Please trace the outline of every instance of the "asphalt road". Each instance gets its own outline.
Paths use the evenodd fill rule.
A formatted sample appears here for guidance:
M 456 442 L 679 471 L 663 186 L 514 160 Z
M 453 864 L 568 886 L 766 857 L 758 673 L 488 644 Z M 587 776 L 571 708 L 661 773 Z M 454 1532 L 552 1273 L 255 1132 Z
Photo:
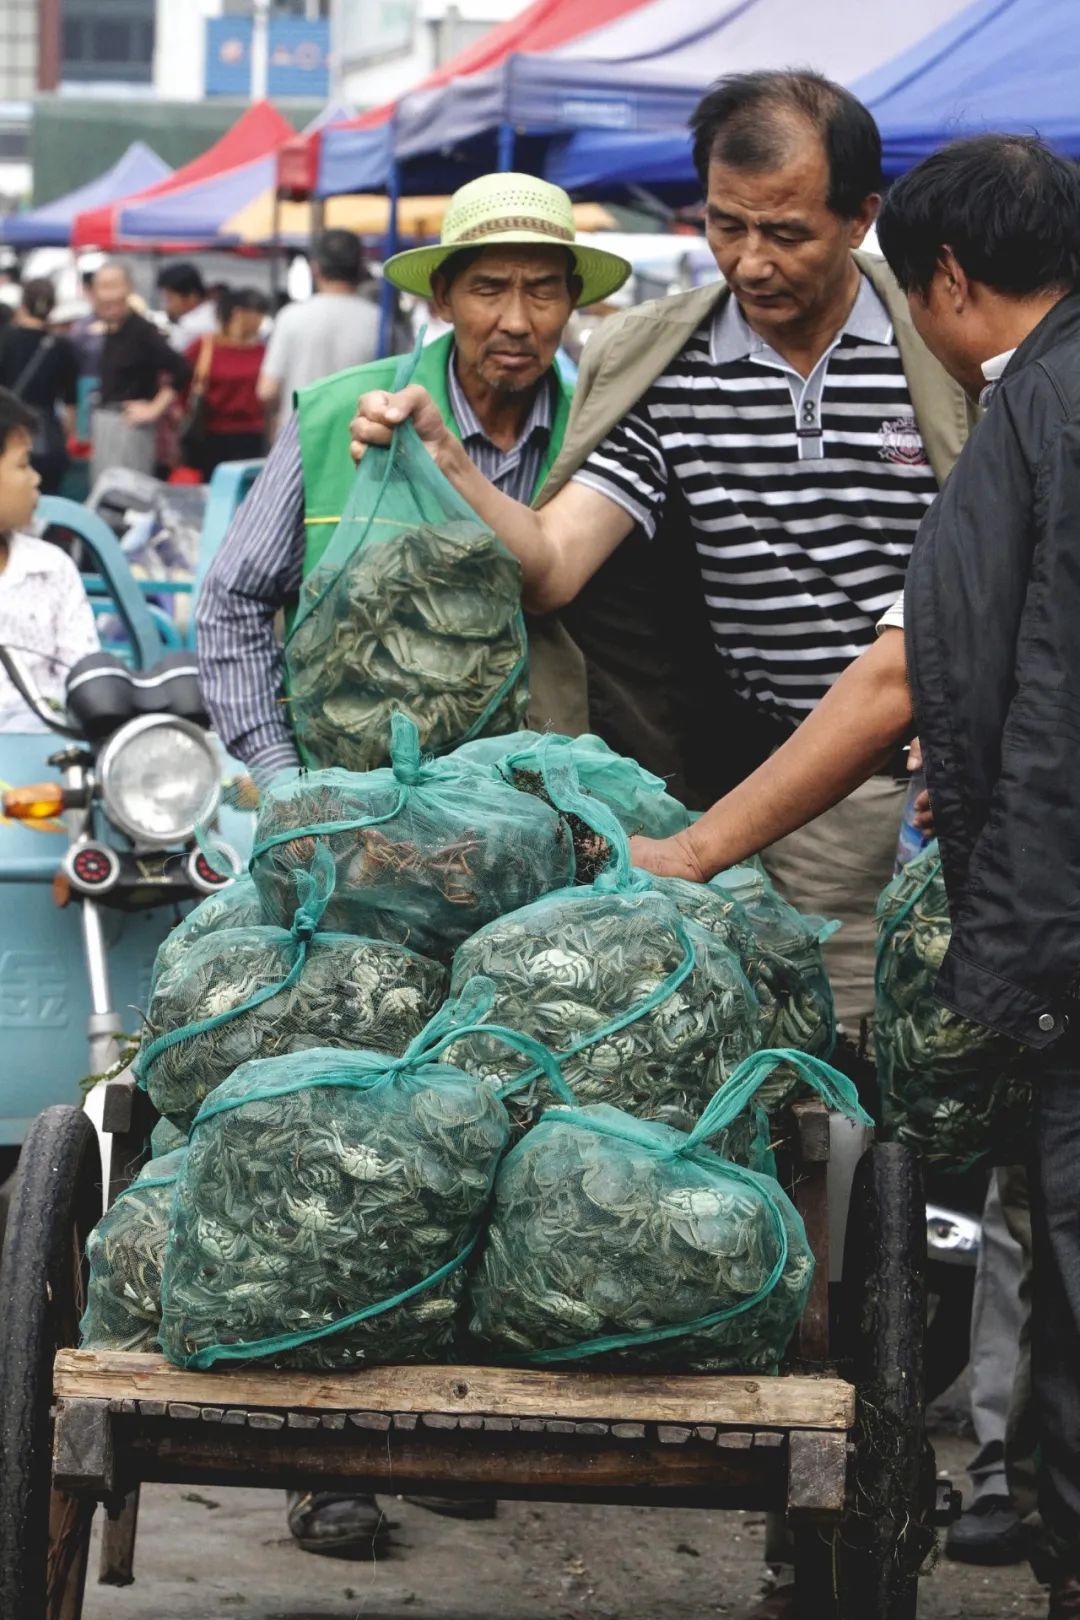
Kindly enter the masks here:
M 741 1620 L 765 1591 L 761 1515 L 707 1513 L 690 1510 L 612 1509 L 504 1504 L 495 1521 L 471 1524 L 442 1519 L 395 1500 L 384 1502 L 397 1526 L 388 1556 L 375 1565 L 338 1562 L 301 1553 L 286 1534 L 282 1493 L 149 1486 L 143 1496 L 134 1585 L 121 1591 L 89 1585 L 83 1620 L 711 1620 L 715 1615 Z M 980 1572 L 942 1561 L 922 1583 L 919 1620 L 1043 1620 L 1047 1601 L 1025 1568 Z M 960 1479 L 970 1443 L 946 1435 L 937 1441 L 939 1466 Z

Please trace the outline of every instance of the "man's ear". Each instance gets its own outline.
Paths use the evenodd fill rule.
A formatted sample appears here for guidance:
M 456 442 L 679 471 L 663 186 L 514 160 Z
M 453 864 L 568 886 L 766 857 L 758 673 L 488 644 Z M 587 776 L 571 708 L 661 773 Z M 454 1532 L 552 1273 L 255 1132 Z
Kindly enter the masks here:
M 955 313 L 959 314 L 967 307 L 971 298 L 971 289 L 969 278 L 950 247 L 945 244 L 940 251 L 937 262 L 937 269 L 941 271 L 943 292 L 948 299 Z
M 880 211 L 882 199 L 878 193 L 868 194 L 861 204 L 858 212 L 852 220 L 850 246 L 854 249 L 860 247 L 870 229 L 875 222 Z

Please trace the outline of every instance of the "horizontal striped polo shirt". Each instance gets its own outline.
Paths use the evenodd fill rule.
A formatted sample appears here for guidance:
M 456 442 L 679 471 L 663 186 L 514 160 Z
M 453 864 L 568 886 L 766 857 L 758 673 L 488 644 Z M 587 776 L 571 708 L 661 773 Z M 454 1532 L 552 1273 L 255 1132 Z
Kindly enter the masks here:
M 808 379 L 804 378 L 748 326 L 734 297 L 725 300 L 637 404 L 590 456 L 574 478 L 626 510 L 650 539 L 655 533 L 670 482 L 678 486 L 688 506 L 714 645 L 741 693 L 794 725 L 811 710 L 846 666 L 873 642 L 877 620 L 902 590 L 906 567 L 921 518 L 938 490 L 921 441 L 890 319 L 869 281 L 863 276 L 851 315 Z

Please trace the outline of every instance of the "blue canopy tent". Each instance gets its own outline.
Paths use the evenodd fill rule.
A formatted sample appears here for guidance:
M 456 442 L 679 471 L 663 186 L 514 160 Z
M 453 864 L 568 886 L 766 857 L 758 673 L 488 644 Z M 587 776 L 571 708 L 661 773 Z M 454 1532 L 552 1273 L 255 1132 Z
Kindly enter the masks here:
M 24 248 L 69 245 L 74 218 L 85 210 L 103 206 L 155 184 L 174 172 L 151 148 L 140 141 L 135 141 L 110 169 L 96 179 L 60 198 L 33 210 L 0 219 L 0 242 Z
M 907 48 L 870 72 L 843 79 L 873 112 L 882 131 L 885 175 L 897 176 L 944 143 L 963 134 L 992 129 L 1040 134 L 1066 155 L 1080 158 L 1080 98 L 1077 94 L 1075 64 L 1080 58 L 1080 4 L 1067 0 L 970 0 Z M 590 192 L 615 200 L 621 191 L 638 183 L 677 204 L 696 186 L 687 136 L 679 130 L 644 138 L 635 132 L 582 130 L 556 144 L 548 164 L 548 176 L 575 193 Z M 828 28 L 822 27 L 822 48 L 804 58 L 841 78 L 829 61 Z M 784 60 L 795 59 L 784 44 Z

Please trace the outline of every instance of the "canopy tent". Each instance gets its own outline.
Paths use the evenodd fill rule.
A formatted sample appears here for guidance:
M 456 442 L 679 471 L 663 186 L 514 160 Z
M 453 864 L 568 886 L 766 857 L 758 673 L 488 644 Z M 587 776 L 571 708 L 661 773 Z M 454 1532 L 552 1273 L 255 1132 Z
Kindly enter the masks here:
M 172 246 L 192 244 L 220 247 L 243 245 L 242 240 L 229 231 L 228 221 L 273 189 L 278 139 L 270 150 L 248 161 L 162 192 L 140 198 L 130 198 L 121 204 L 118 223 L 124 240 L 133 245 L 168 244 Z M 346 119 L 350 111 L 341 104 L 330 103 L 308 127 L 312 130 Z M 267 132 L 273 136 L 273 125 Z
M 886 174 L 899 174 L 946 142 L 961 135 L 992 129 L 1030 134 L 1036 132 L 1069 157 L 1080 158 L 1080 99 L 1077 95 L 1076 64 L 1080 56 L 1080 9 L 1073 0 L 978 0 L 875 73 L 851 86 L 871 108 L 882 130 Z
M 150 147 L 140 141 L 133 142 L 113 166 L 93 181 L 41 207 L 0 220 L 0 241 L 18 247 L 66 246 L 70 242 L 74 220 L 78 214 L 99 207 L 165 180 L 173 171 Z
M 261 101 L 249 107 L 227 133 L 199 157 L 153 185 L 77 215 L 71 234 L 72 245 L 116 249 L 132 238 L 127 227 L 146 219 L 134 211 L 151 206 L 175 192 L 188 193 L 188 188 L 271 156 L 293 132 L 292 127 L 268 101 Z M 236 209 L 247 198 L 233 199 L 223 218 Z M 262 189 L 263 180 L 251 195 Z
M 478 172 L 517 163 L 536 172 L 547 165 L 554 139 L 576 130 L 620 132 L 638 141 L 637 152 L 646 152 L 651 132 L 679 132 L 709 83 L 722 73 L 805 60 L 845 83 L 871 74 L 968 8 L 969 0 L 911 0 L 882 28 L 878 11 L 861 0 L 823 0 L 817 7 L 795 0 L 605 0 L 598 11 L 573 0 L 541 0 L 511 23 L 504 24 L 397 103 L 320 136 L 313 190 L 323 196 L 353 188 L 361 176 L 367 190 L 395 158 L 402 190 L 431 189 L 433 159 L 445 174 L 449 153 L 457 157 L 455 184 Z M 301 149 L 295 140 L 282 150 L 278 183 L 300 178 L 301 163 L 289 167 Z
M 1038 132 L 1065 154 L 1080 158 L 1080 102 L 1076 98 L 1074 64 L 1080 54 L 1080 8 L 1071 0 L 970 0 L 886 64 L 847 81 L 874 114 L 882 131 L 885 174 L 898 175 L 953 137 L 988 129 Z M 696 187 L 688 135 L 678 130 L 658 137 L 585 129 L 559 143 L 548 164 L 548 176 L 572 192 L 591 191 L 616 199 L 624 188 L 641 185 L 676 203 L 689 199 Z
M 279 205 L 275 230 L 274 194 L 271 188 L 225 223 L 222 233 L 243 246 L 271 247 L 276 241 L 288 245 L 308 245 L 316 229 L 315 210 L 311 203 L 284 202 Z M 322 228 L 346 228 L 366 237 L 383 237 L 390 224 L 390 200 L 384 195 L 366 195 L 331 196 L 323 205 Z M 444 196 L 401 198 L 398 210 L 398 234 L 403 238 L 437 238 L 448 199 Z M 614 226 L 614 218 L 597 203 L 583 203 L 575 206 L 575 219 L 578 230 L 602 230 Z

